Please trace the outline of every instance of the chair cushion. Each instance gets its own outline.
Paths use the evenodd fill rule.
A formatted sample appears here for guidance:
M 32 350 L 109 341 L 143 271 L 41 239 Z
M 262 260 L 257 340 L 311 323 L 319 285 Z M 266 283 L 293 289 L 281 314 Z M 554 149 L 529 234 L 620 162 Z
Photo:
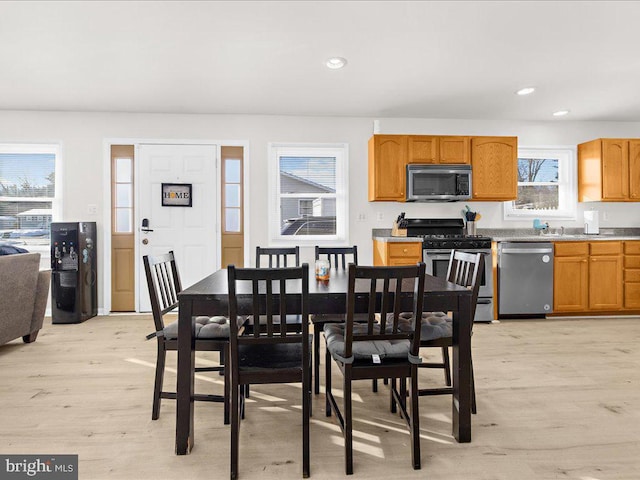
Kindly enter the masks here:
M 407 340 L 378 340 L 354 341 L 352 345 L 352 358 L 344 358 L 345 338 L 345 324 L 330 323 L 324 325 L 324 331 L 327 347 L 333 358 L 344 363 L 351 363 L 355 360 L 371 360 L 373 354 L 379 355 L 381 359 L 388 358 L 407 359 L 410 352 L 410 342 Z M 367 326 L 363 324 L 354 324 L 354 336 L 359 335 L 365 335 L 367 332 Z M 374 326 L 374 331 L 379 331 L 379 326 Z
M 193 320 L 195 324 L 195 339 L 229 338 L 229 318 L 222 316 L 216 316 L 212 317 L 202 316 L 196 316 Z M 166 339 L 178 339 L 178 320 L 164 327 L 163 332 Z M 238 317 L 238 329 L 246 322 L 246 317 Z
M 443 312 L 423 312 L 422 315 L 420 341 L 426 341 L 452 337 L 452 319 Z M 402 331 L 413 330 L 413 314 L 410 312 L 403 312 L 399 314 L 399 329 Z M 392 321 L 392 316 L 388 315 L 388 321 Z

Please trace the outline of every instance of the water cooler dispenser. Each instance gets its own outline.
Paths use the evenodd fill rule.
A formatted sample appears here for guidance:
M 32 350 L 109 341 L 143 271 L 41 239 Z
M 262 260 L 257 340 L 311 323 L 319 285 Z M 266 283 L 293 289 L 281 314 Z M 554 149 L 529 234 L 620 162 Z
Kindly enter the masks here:
M 97 315 L 97 263 L 96 240 L 96 222 L 82 222 L 70 223 L 51 223 L 52 315 L 52 324 L 58 324 L 79 323 Z

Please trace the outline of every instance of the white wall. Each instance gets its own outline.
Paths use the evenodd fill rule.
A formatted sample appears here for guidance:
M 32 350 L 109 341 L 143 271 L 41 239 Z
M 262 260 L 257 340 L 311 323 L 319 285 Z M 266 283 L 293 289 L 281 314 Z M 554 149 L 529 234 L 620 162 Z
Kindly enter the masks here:
M 110 207 L 104 203 L 105 139 L 139 139 L 247 141 L 250 154 L 250 196 L 251 252 L 258 245 L 268 245 L 267 204 L 267 143 L 272 142 L 346 142 L 349 146 L 349 202 L 350 206 L 349 243 L 358 245 L 361 263 L 370 263 L 372 259 L 371 228 L 390 228 L 393 220 L 403 210 L 408 217 L 458 217 L 462 204 L 411 204 L 367 201 L 367 141 L 373 132 L 374 118 L 362 118 L 216 115 L 195 115 L 0 111 L 0 143 L 13 142 L 58 143 L 62 144 L 64 189 L 63 218 L 56 221 L 97 221 L 101 237 L 105 212 Z M 572 145 L 598 137 L 640 137 L 640 123 L 572 123 L 565 120 L 540 123 L 469 120 L 407 119 L 378 119 L 379 133 L 475 135 L 513 135 L 519 137 L 519 144 L 525 146 L 548 145 Z M 640 204 L 613 204 L 597 203 L 597 209 L 608 214 L 608 221 L 600 218 L 602 227 L 640 226 Z M 530 222 L 503 222 L 501 203 L 474 202 L 470 207 L 483 213 L 479 228 L 530 227 Z M 312 248 L 304 248 L 303 260 L 312 262 Z M 89 203 L 99 206 L 96 216 L 87 214 Z M 102 308 L 104 282 L 100 283 L 100 303 Z M 564 221 L 563 226 L 581 226 L 581 221 L 572 223 Z M 99 268 L 104 271 L 104 259 L 101 254 Z M 365 215 L 365 220 L 357 221 L 359 214 Z M 579 219 L 584 208 L 579 204 Z

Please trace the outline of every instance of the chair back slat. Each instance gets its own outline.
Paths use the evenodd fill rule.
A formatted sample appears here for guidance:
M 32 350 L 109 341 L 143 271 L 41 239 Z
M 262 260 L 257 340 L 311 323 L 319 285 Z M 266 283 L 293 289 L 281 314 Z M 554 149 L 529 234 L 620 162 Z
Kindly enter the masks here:
M 484 273 L 484 261 L 482 253 L 471 253 L 458 250 L 454 250 L 451 252 L 447 275 L 447 280 L 458 285 L 468 288 L 472 291 L 472 318 L 475 316 L 478 294 L 482 277 Z
M 357 246 L 354 246 L 348 247 L 325 247 L 315 246 L 315 260 L 319 260 L 324 256 L 329 262 L 330 268 L 346 270 L 348 263 L 358 264 L 357 253 Z
M 299 247 L 269 248 L 257 246 L 256 249 L 256 268 L 266 267 L 264 260 L 268 260 L 268 268 L 274 268 L 296 267 L 300 266 L 300 260 Z
M 352 357 L 353 343 L 359 341 L 408 339 L 411 345 L 410 354 L 417 356 L 419 347 L 421 323 L 413 321 L 412 330 L 399 329 L 399 316 L 408 296 L 412 299 L 414 318 L 422 318 L 425 277 L 425 264 L 421 262 L 415 265 L 406 266 L 380 267 L 348 265 L 349 279 L 347 299 L 347 315 L 346 319 L 344 352 L 345 358 Z M 359 334 L 354 334 L 354 320 L 357 297 L 362 295 L 361 290 L 356 291 L 356 283 L 368 282 L 368 310 L 369 320 L 365 335 Z M 380 318 L 380 324 L 374 325 L 373 319 L 376 312 Z M 391 329 L 387 324 L 387 316 L 393 319 Z
M 170 311 L 178 307 L 178 300 L 177 296 L 182 290 L 179 274 L 173 251 L 171 251 L 166 254 L 151 256 L 147 255 L 143 256 L 143 262 L 146 276 L 149 295 L 156 331 L 161 331 L 164 327 L 163 315 Z
M 298 267 L 262 268 L 237 268 L 233 265 L 228 265 L 229 301 L 229 309 L 232 349 L 234 344 L 255 342 L 264 343 L 277 343 L 281 341 L 290 341 L 297 336 L 301 338 L 308 336 L 308 321 L 302 321 L 299 331 L 288 329 L 286 320 L 288 316 L 302 315 L 302 319 L 307 319 L 309 312 L 309 294 L 308 263 Z M 238 336 L 238 329 L 234 320 L 240 315 L 252 315 L 255 319 L 263 318 L 266 323 L 262 328 L 253 328 L 253 335 L 244 335 Z M 274 322 L 274 316 L 279 316 L 279 322 Z M 244 300 L 248 294 L 251 300 Z M 244 284 L 251 284 L 250 288 Z M 241 296 L 243 301 L 238 301 Z

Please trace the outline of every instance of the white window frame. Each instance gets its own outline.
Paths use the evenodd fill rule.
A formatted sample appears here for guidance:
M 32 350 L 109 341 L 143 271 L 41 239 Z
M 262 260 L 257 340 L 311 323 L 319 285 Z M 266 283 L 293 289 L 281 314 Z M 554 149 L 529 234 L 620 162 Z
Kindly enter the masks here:
M 577 216 L 576 173 L 576 148 L 568 146 L 535 146 L 531 147 L 518 147 L 518 158 L 546 159 L 551 158 L 558 159 L 558 179 L 559 205 L 557 210 L 543 210 L 539 209 L 521 210 L 515 208 L 515 201 L 503 202 L 504 220 L 520 220 L 538 218 L 544 219 L 548 218 L 552 219 L 575 220 Z M 545 184 L 539 182 L 535 184 Z
M 0 143 L 0 153 L 38 154 L 39 153 L 55 155 L 54 169 L 55 181 L 54 194 L 54 198 L 12 197 L 0 197 L 1 201 L 51 201 L 52 217 L 52 222 L 59 222 L 62 214 L 62 195 L 63 189 L 62 180 L 63 176 L 62 171 L 63 166 L 62 161 L 62 149 L 61 145 L 55 144 L 46 144 Z M 41 254 L 40 265 L 41 269 L 50 267 L 50 247 L 26 247 L 32 252 L 38 252 Z
M 348 244 L 348 236 L 347 227 L 349 223 L 348 198 L 348 145 L 343 143 L 332 144 L 269 143 L 269 210 L 268 214 L 269 228 L 269 241 L 271 245 L 286 246 L 310 246 L 314 245 L 335 246 Z M 311 235 L 297 236 L 280 234 L 280 187 L 279 160 L 280 156 L 316 157 L 334 157 L 336 161 L 336 194 L 318 194 L 318 197 L 330 197 L 336 199 L 336 235 Z M 308 194 L 301 194 L 301 196 L 308 196 Z

